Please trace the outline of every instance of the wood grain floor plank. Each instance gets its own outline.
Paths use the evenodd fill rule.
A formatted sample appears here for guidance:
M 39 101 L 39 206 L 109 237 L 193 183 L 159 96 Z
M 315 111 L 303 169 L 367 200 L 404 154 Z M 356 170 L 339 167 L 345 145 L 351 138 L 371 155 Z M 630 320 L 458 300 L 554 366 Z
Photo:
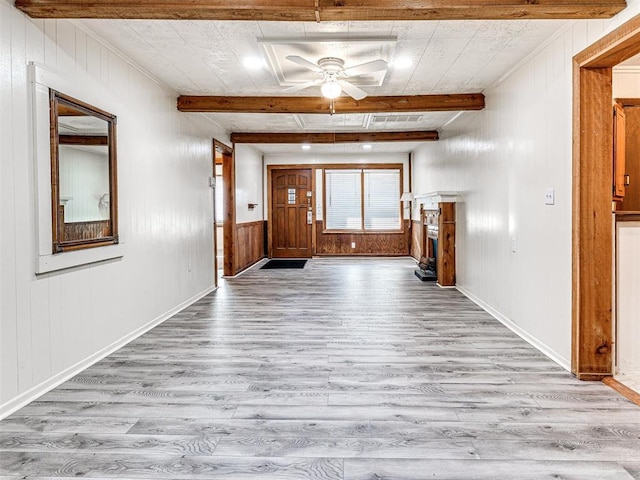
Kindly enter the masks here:
M 45 452 L 70 453 L 86 451 L 97 452 L 101 454 L 106 453 L 145 455 L 157 454 L 166 455 L 210 455 L 214 452 L 220 436 L 166 435 L 138 435 L 91 433 L 93 434 L 30 433 L 32 434 L 0 433 L 0 452 Z
M 568 480 L 631 480 L 634 478 L 621 466 L 612 462 L 559 462 L 511 461 L 455 460 L 413 460 L 345 459 L 344 480 L 431 480 L 435 478 L 439 480 Z
M 429 438 L 436 439 L 459 438 L 468 438 L 480 440 L 569 440 L 607 440 L 617 444 L 617 441 L 631 440 L 636 441 L 640 440 L 640 424 L 612 424 L 607 426 L 572 423 L 506 423 L 438 422 L 396 421 L 370 421 L 370 432 L 372 437 L 397 438 Z
M 432 408 L 385 406 L 353 406 L 334 405 L 325 407 L 275 406 L 254 407 L 250 406 L 239 406 L 232 418 L 259 419 L 312 420 L 350 420 L 354 419 L 373 420 L 391 420 L 406 419 L 427 421 L 431 420 L 448 421 L 457 420 L 457 415 L 453 408 Z
M 16 432 L 89 433 L 93 432 L 108 433 L 125 433 L 131 429 L 141 418 L 120 418 L 116 416 L 99 417 L 73 416 L 36 416 L 32 415 L 28 416 L 21 415 L 22 411 L 0 422 L 0 432 Z
M 213 455 L 231 456 L 294 457 L 357 458 L 411 458 L 456 459 L 479 458 L 472 441 L 464 438 L 441 440 L 405 438 L 352 438 L 346 437 L 334 438 L 286 437 L 246 437 L 233 435 L 222 438 Z
M 343 476 L 343 460 L 315 458 L 311 459 L 287 457 L 283 458 L 187 456 L 131 455 L 75 453 L 62 455 L 50 453 L 6 452 L 0 458 L 0 469 L 18 471 L 28 477 L 46 475 L 79 478 L 118 478 L 145 479 L 150 478 L 180 480 L 209 479 L 239 480 L 244 479 L 275 480 L 341 480 Z
M 219 392 L 192 391 L 155 389 L 152 395 L 148 389 L 132 390 L 119 389 L 103 390 L 91 390 L 85 389 L 73 392 L 74 401 L 95 403 L 102 402 L 114 403 L 139 404 L 143 402 L 147 405 L 162 404 L 211 406 L 224 405 L 327 405 L 329 395 L 325 393 L 313 392 L 294 393 L 288 392 L 271 393 L 267 392 L 246 391 L 238 393 L 234 392 Z M 56 390 L 46 394 L 39 398 L 39 402 L 64 403 L 69 397 L 69 392 L 65 390 Z
M 274 436 L 307 437 L 313 438 L 342 437 L 348 438 L 357 437 L 371 437 L 371 426 L 369 421 L 353 421 L 319 420 L 315 419 L 311 421 L 297 420 L 263 420 L 241 419 L 218 419 L 196 418 L 172 419 L 158 419 L 151 418 L 139 420 L 128 432 L 132 434 L 175 435 L 226 435 L 249 436 L 259 433 L 263 435 Z

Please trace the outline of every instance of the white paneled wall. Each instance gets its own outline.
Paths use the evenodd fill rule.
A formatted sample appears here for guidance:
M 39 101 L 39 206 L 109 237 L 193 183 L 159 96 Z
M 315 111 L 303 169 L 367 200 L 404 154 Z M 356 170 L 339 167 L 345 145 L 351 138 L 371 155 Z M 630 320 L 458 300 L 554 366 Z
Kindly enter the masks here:
M 640 98 L 640 67 L 636 66 L 631 67 L 622 67 L 614 68 L 613 73 L 613 81 L 612 85 L 613 93 L 613 98 Z
M 176 94 L 165 90 L 122 58 L 68 21 L 33 21 L 22 15 L 7 0 L 0 0 L 0 179 L 0 404 L 0 417 L 107 351 L 115 345 L 210 289 L 214 283 L 211 191 L 207 180 L 212 171 L 212 137 L 226 140 L 226 134 L 216 129 L 201 116 L 180 114 L 175 107 Z M 27 61 L 36 61 L 87 87 L 103 88 L 122 106 L 118 118 L 118 168 L 121 239 L 126 249 L 123 259 L 39 276 L 34 275 L 35 243 L 33 166 L 28 128 Z
M 236 224 L 253 222 L 263 220 L 263 173 L 262 154 L 250 145 L 243 144 L 239 144 L 234 147 L 236 178 Z M 247 207 L 249 203 L 259 205 L 252 210 Z
M 441 133 L 441 141 L 424 144 L 414 154 L 414 193 L 453 189 L 461 194 L 457 209 L 457 283 L 460 289 L 566 368 L 570 366 L 571 344 L 571 287 L 572 111 L 572 56 L 639 11 L 638 1 L 631 0 L 624 15 L 609 21 L 581 21 L 572 23 L 543 46 L 498 86 L 486 93 L 486 107 L 482 112 L 465 113 Z M 555 205 L 545 205 L 545 191 L 549 188 L 555 189 Z
M 636 374 L 640 373 L 640 318 L 640 297 L 638 293 L 640 289 L 640 222 L 619 222 L 617 226 L 617 243 L 616 247 L 617 265 L 617 284 L 618 288 L 617 307 L 617 352 L 619 373 L 626 374 L 632 373 Z

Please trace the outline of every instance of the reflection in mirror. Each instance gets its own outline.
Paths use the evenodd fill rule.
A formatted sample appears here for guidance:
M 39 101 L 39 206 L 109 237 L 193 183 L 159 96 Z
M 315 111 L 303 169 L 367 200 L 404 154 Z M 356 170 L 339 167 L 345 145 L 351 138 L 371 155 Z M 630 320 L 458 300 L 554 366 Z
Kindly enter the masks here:
M 71 250 L 118 243 L 117 226 L 115 128 L 117 117 L 55 91 L 51 90 L 52 211 L 53 219 L 53 253 Z

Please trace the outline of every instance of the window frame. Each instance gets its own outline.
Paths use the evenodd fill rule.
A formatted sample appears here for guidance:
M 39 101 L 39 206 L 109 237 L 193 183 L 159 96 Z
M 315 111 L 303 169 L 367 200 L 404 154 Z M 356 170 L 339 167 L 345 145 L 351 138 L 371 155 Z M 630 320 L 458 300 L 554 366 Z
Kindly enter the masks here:
M 322 233 L 333 234 L 345 233 L 354 234 L 399 234 L 405 232 L 402 204 L 398 196 L 398 208 L 400 224 L 400 229 L 365 229 L 365 170 L 397 170 L 399 174 L 399 192 L 403 192 L 404 173 L 402 164 L 345 164 L 343 165 L 334 165 L 323 167 L 322 177 L 323 211 L 323 218 L 322 222 L 323 226 Z M 327 182 L 326 178 L 328 169 L 329 171 L 342 170 L 360 170 L 361 189 L 360 194 L 361 224 L 361 229 L 327 229 Z

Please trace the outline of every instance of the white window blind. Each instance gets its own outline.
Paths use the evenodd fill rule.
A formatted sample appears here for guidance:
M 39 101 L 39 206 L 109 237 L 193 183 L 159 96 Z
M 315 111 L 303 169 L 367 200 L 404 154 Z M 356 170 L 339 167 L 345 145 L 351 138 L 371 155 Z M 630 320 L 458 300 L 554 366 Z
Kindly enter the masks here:
M 364 226 L 365 230 L 396 230 L 401 228 L 400 209 L 400 174 L 399 170 L 384 169 L 376 169 L 374 170 L 364 170 L 364 209 L 365 213 L 364 222 Z
M 330 230 L 360 230 L 362 227 L 361 192 L 361 170 L 326 170 L 325 179 L 326 210 L 325 214 L 326 228 Z
M 337 170 L 326 170 L 325 177 L 326 213 L 325 225 L 328 230 L 372 230 L 376 231 L 393 230 L 398 230 L 402 229 L 400 206 L 400 169 L 361 169 Z M 364 218 L 361 216 L 364 209 Z

